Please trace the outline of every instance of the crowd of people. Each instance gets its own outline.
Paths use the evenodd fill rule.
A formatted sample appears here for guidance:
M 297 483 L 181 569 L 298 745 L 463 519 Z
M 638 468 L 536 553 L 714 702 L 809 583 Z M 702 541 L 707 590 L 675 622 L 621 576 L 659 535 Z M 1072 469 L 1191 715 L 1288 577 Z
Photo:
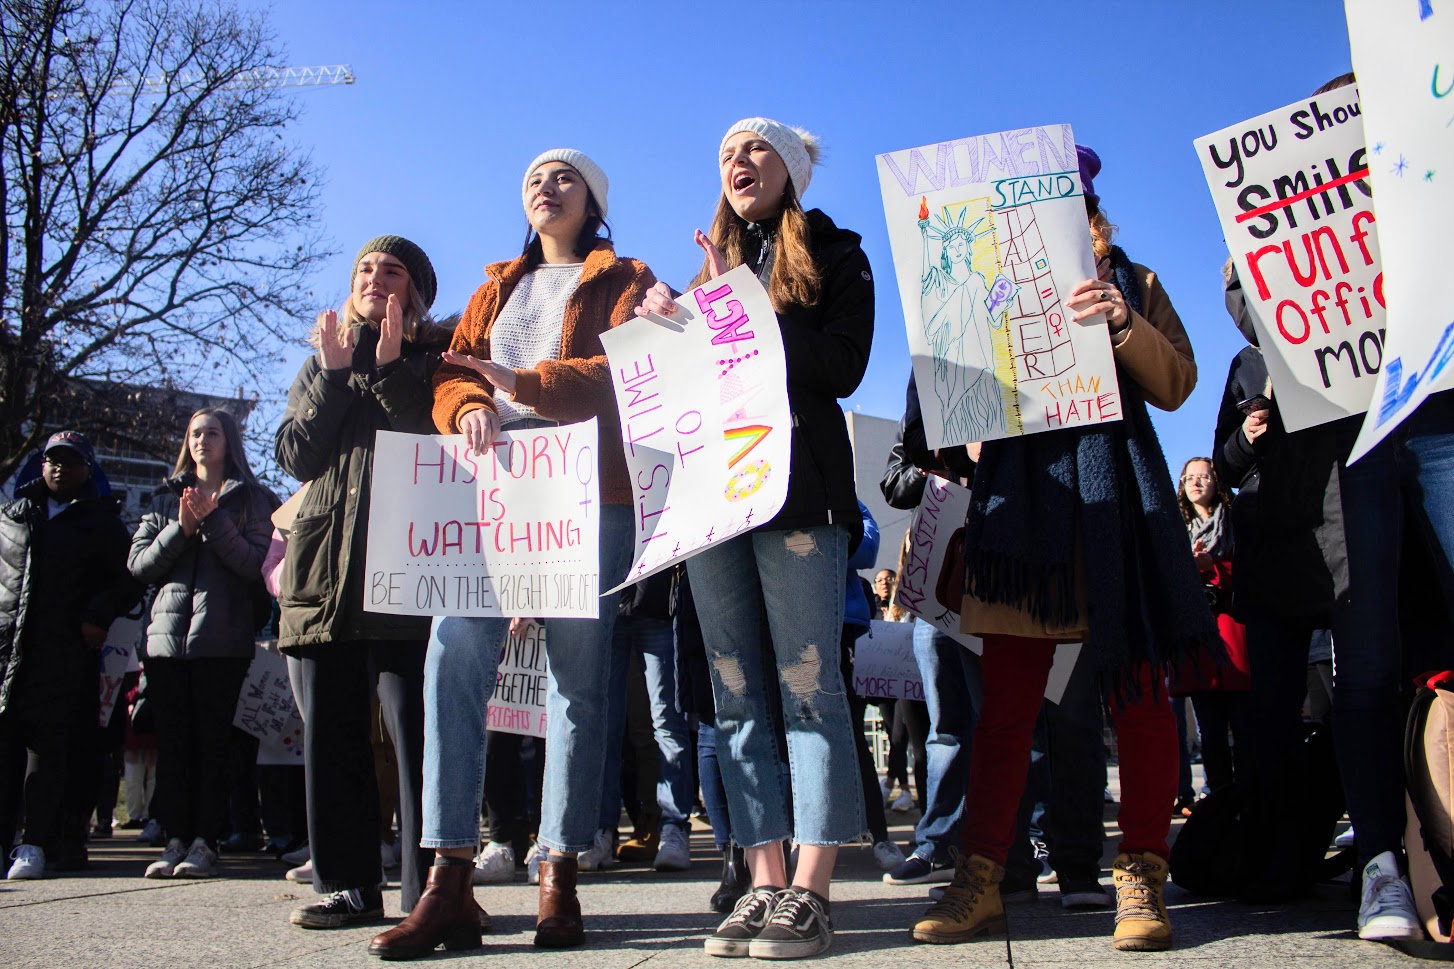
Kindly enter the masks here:
M 480 454 L 503 432 L 596 418 L 600 423 L 600 587 L 617 587 L 632 561 L 632 490 L 601 333 L 641 315 L 673 316 L 678 293 L 611 243 L 607 174 L 581 150 L 550 149 L 527 165 L 521 190 L 528 230 L 521 253 L 493 264 L 453 327 L 430 316 L 439 284 L 425 250 L 401 236 L 381 235 L 359 248 L 343 306 L 320 314 L 275 437 L 277 463 L 304 486 L 285 507 L 250 472 L 236 418 L 215 408 L 193 414 L 174 470 L 129 541 L 86 438 L 57 432 L 0 517 L 0 842 L 12 846 L 11 880 L 82 865 L 91 815 L 109 833 L 118 767 L 106 779 L 99 758 L 96 655 L 113 620 L 144 600 L 143 682 L 118 704 L 129 815 L 162 842 L 146 878 L 204 877 L 256 832 L 240 827 L 238 760 L 231 721 L 259 628 L 273 620 L 304 725 L 302 791 L 273 784 L 268 833 L 319 895 L 290 914 L 294 926 L 325 930 L 382 918 L 385 869 L 397 863 L 403 919 L 371 940 L 369 953 L 390 960 L 479 947 L 491 924 L 474 887 L 525 876 L 540 887 L 536 946 L 568 948 L 587 941 L 577 876 L 629 858 L 671 872 L 689 868 L 691 817 L 709 822 L 724 874 L 707 905 L 727 916 L 703 944 L 713 956 L 782 959 L 819 955 L 832 944 L 834 866 L 841 846 L 868 843 L 888 885 L 934 886 L 911 937 L 938 945 L 1005 933 L 1005 908 L 1055 882 L 1065 908 L 1114 908 L 1117 950 L 1167 950 L 1174 940 L 1165 898 L 1172 818 L 1202 810 L 1185 768 L 1187 697 L 1196 714 L 1210 794 L 1242 805 L 1241 849 L 1222 859 L 1238 898 L 1286 902 L 1311 889 L 1317 865 L 1271 862 L 1270 849 L 1298 840 L 1296 766 L 1307 697 L 1324 696 L 1362 878 L 1357 930 L 1365 940 L 1416 938 L 1422 931 L 1402 869 L 1401 686 L 1412 635 L 1446 623 L 1454 522 L 1440 498 L 1454 483 L 1454 397 L 1439 393 L 1359 463 L 1346 463 L 1361 417 L 1290 433 L 1284 427 L 1234 270 L 1225 271 L 1227 310 L 1250 344 L 1232 361 L 1209 457 L 1191 457 L 1173 478 L 1148 411 L 1178 409 L 1199 379 L 1190 338 L 1157 274 L 1124 252 L 1093 184 L 1102 162 L 1089 147 L 1076 149 L 1097 273 L 1065 294 L 1075 321 L 1104 318 L 1120 384 L 1123 420 L 942 449 L 928 448 L 914 379 L 879 488 L 892 507 L 914 509 L 936 476 L 970 489 L 963 539 L 947 562 L 960 630 L 983 640 L 980 656 L 894 601 L 895 571 L 872 574 L 883 536 L 861 500 L 842 404 L 867 373 L 874 323 L 874 278 L 858 234 L 803 204 L 819 154 L 814 136 L 767 118 L 748 118 L 728 128 L 717 153 L 721 190 L 692 287 L 747 264 L 770 295 L 781 329 L 793 426 L 788 496 L 776 517 L 600 603 L 595 619 L 545 619 L 547 736 L 539 740 L 489 730 L 486 712 L 504 645 L 523 619 L 383 615 L 363 608 L 364 566 L 376 432 L 460 434 Z M 925 699 L 882 705 L 891 763 L 881 779 L 863 730 L 870 699 L 853 691 L 852 660 L 872 620 L 910 622 Z M 1120 835 L 1107 886 L 1102 881 L 1108 723 L 1116 738 Z M 1057 650 L 1082 645 L 1061 699 L 1042 702 Z M 920 811 L 908 854 L 890 838 L 885 810 Z M 1414 594 L 1413 572 L 1437 583 L 1438 595 Z M 1334 675 L 1315 652 L 1331 638 Z M 622 844 L 623 803 L 636 829 Z

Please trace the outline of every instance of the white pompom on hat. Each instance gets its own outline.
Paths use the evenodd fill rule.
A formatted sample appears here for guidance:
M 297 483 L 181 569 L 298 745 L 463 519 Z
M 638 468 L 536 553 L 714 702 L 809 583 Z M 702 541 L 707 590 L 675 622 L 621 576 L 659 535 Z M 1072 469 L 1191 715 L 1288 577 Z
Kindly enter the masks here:
M 818 163 L 820 151 L 817 137 L 801 128 L 791 127 L 767 118 L 756 117 L 741 120 L 728 129 L 719 148 L 719 159 L 728 141 L 736 133 L 751 132 L 766 140 L 783 160 L 796 196 L 801 199 L 811 180 L 813 166 Z
M 606 173 L 588 156 L 579 150 L 567 148 L 558 148 L 546 151 L 533 160 L 526 170 L 522 186 L 522 203 L 528 198 L 530 176 L 542 165 L 548 162 L 557 161 L 568 165 L 580 173 L 594 197 L 599 207 L 601 217 L 605 218 L 607 211 L 607 194 L 609 183 Z

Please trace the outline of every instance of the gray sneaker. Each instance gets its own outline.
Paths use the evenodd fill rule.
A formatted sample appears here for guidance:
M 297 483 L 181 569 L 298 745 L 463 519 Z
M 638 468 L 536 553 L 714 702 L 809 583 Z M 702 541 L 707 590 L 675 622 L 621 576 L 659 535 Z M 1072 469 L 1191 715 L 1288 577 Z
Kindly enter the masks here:
M 773 887 L 763 887 L 754 889 L 739 899 L 731 914 L 720 924 L 716 932 L 705 941 L 704 948 L 709 955 L 724 957 L 746 957 L 751 943 L 765 927 L 781 890 Z
M 176 865 L 172 873 L 173 877 L 181 878 L 185 877 L 196 878 L 210 877 L 214 872 L 217 856 L 216 852 L 209 847 L 203 838 L 194 839 L 184 859 Z
M 832 936 L 831 922 L 828 915 L 829 902 L 807 888 L 791 887 L 777 894 L 776 902 L 765 927 L 750 941 L 748 954 L 753 958 L 770 959 L 792 959 L 809 957 L 820 954 L 830 947 Z
M 160 859 L 148 866 L 144 873 L 146 878 L 163 878 L 172 877 L 177 866 L 187 857 L 188 847 L 178 838 L 172 838 L 168 843 Z

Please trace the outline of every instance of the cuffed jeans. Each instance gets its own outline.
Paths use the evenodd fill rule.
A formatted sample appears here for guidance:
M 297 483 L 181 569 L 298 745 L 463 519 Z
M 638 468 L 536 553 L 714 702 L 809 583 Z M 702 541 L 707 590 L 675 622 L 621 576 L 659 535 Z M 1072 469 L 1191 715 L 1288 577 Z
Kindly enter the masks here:
M 924 811 L 915 829 L 916 855 L 937 864 L 949 864 L 951 848 L 958 849 L 974 728 L 983 704 L 982 682 L 979 656 L 923 620 L 915 620 L 914 651 L 923 684 L 929 719 L 929 732 L 925 745 L 927 765 Z
M 1333 628 L 1334 670 L 1334 741 L 1361 860 L 1365 862 L 1385 851 L 1399 851 L 1404 833 L 1403 718 L 1399 695 L 1403 680 L 1399 585 L 1406 512 L 1432 551 L 1447 600 L 1450 594 L 1450 567 L 1454 552 L 1454 391 L 1430 396 L 1410 417 L 1354 465 L 1340 465 L 1339 473 L 1348 569 L 1348 591 L 1335 602 Z M 1344 446 L 1356 431 L 1356 424 L 1343 430 Z
M 501 647 L 510 621 L 501 617 L 437 617 L 432 624 L 425 670 L 425 743 L 422 847 L 430 848 L 478 847 L 478 812 L 483 794 L 486 758 L 487 703 L 494 690 Z M 547 739 L 539 844 L 556 852 L 577 853 L 591 846 L 596 829 L 606 757 L 612 637 L 620 593 L 599 598 L 597 619 L 545 619 L 548 666 Z M 611 588 L 622 582 L 630 565 L 634 531 L 630 506 L 602 505 L 600 526 L 599 587 Z
M 687 566 L 706 645 L 715 701 L 719 759 L 728 798 L 734 842 L 749 848 L 793 837 L 806 845 L 835 845 L 858 840 L 864 832 L 864 812 L 847 697 L 837 655 L 843 615 L 848 533 L 842 526 L 826 525 L 800 530 L 758 530 L 732 539 L 688 559 Z M 784 722 L 790 784 L 786 783 L 774 725 L 776 716 Z

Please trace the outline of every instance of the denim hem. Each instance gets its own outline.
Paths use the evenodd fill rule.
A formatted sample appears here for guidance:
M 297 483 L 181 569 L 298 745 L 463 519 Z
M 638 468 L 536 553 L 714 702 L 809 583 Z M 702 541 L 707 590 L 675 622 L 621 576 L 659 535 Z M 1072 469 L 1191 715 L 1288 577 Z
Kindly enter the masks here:
M 474 848 L 477 852 L 479 849 L 479 839 L 470 840 L 466 839 L 442 839 L 420 838 L 420 848 L 433 850 L 439 849 Z
M 544 849 L 561 854 L 580 854 L 593 847 L 593 842 L 586 842 L 576 846 L 563 846 L 559 843 L 538 836 L 535 842 Z

